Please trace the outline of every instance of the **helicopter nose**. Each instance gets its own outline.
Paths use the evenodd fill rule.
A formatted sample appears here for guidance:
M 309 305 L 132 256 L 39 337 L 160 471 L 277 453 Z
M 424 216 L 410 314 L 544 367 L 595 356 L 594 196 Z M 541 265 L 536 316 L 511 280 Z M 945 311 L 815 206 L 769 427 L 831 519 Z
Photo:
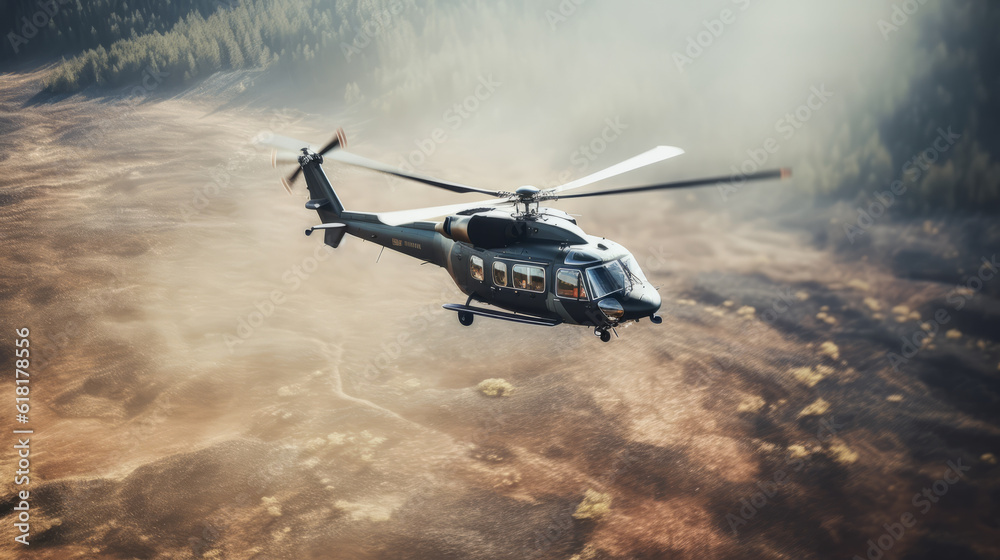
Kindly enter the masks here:
M 649 285 L 640 290 L 636 290 L 629 294 L 623 304 L 625 319 L 639 319 L 651 316 L 657 312 L 661 305 L 661 299 L 659 293 Z

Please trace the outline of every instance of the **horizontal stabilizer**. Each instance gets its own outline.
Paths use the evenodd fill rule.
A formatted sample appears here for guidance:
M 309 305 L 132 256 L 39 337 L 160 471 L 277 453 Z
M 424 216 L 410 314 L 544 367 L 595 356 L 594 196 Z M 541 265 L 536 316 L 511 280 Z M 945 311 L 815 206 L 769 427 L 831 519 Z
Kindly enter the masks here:
M 340 223 L 327 223 L 313 226 L 304 232 L 308 237 L 315 230 L 329 230 L 346 229 L 346 224 Z

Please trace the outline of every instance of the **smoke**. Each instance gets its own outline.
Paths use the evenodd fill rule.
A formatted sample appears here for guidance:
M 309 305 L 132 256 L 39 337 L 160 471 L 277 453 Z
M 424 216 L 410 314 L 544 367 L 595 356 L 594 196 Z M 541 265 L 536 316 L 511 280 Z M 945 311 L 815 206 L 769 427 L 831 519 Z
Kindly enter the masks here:
M 489 100 L 465 105 L 476 108 L 455 136 L 494 136 L 478 147 L 483 153 L 508 155 L 520 161 L 543 162 L 558 170 L 572 166 L 571 153 L 600 134 L 606 119 L 618 119 L 629 128 L 598 157 L 607 164 L 659 144 L 681 145 L 690 155 L 670 165 L 673 172 L 728 171 L 771 136 L 782 142 L 768 165 L 790 165 L 821 154 L 834 157 L 833 148 L 859 150 L 867 143 L 861 137 L 875 132 L 879 116 L 893 113 L 919 67 L 914 48 L 923 19 L 931 18 L 936 7 L 923 5 L 909 24 L 885 41 L 877 23 L 891 14 L 887 7 L 866 2 L 814 4 L 744 1 L 712 1 L 699 4 L 571 2 L 446 4 L 427 9 L 420 24 L 404 18 L 387 25 L 372 41 L 378 55 L 361 74 L 368 77 L 341 87 L 360 115 L 390 136 L 418 136 L 433 125 L 447 126 L 445 112 L 475 93 L 480 77 L 489 77 L 501 84 Z M 778 123 L 808 102 L 813 88 L 825 88 L 834 94 L 787 138 Z M 456 143 L 441 146 L 442 153 L 454 152 Z M 528 181 L 532 169 L 522 169 Z M 859 129 L 843 131 L 849 123 Z
M 931 204 L 978 209 L 997 197 L 996 139 L 982 125 L 994 111 L 986 102 L 996 83 L 988 62 L 998 49 L 992 33 L 998 10 L 983 2 L 966 1 L 945 8 L 939 3 L 914 0 L 890 4 L 855 1 L 831 3 L 764 2 L 741 0 L 688 3 L 553 1 L 543 2 L 461 3 L 439 2 L 423 8 L 396 1 L 372 9 L 373 33 L 358 32 L 363 54 L 329 62 L 337 67 L 312 93 L 337 98 L 324 113 L 347 106 L 365 125 L 363 134 L 390 157 L 436 171 L 435 161 L 462 159 L 468 168 L 449 169 L 463 179 L 505 187 L 522 184 L 559 184 L 661 144 L 682 146 L 689 153 L 683 158 L 618 179 L 618 184 L 685 176 L 740 173 L 752 168 L 793 167 L 796 175 L 793 197 L 824 195 L 853 199 L 904 178 L 903 166 L 927 148 L 942 127 L 963 134 L 962 146 L 923 169 L 901 207 L 925 212 Z M 608 121 L 622 123 L 613 141 L 601 137 Z M 432 144 L 425 141 L 436 127 L 446 131 L 448 139 Z M 485 79 L 498 85 L 483 99 L 480 83 Z

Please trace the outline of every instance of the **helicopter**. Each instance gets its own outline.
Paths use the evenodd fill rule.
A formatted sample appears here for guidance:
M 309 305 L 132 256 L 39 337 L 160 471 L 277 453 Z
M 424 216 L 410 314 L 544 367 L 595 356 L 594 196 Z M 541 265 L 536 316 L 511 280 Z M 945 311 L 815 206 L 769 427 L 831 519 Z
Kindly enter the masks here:
M 510 191 L 483 189 L 408 172 L 346 151 L 346 134 L 339 128 L 334 138 L 317 152 L 308 143 L 276 136 L 270 141 L 272 166 L 295 162 L 299 167 L 281 182 L 290 195 L 297 177 L 303 174 L 310 197 L 304 208 L 316 211 L 321 223 L 304 231 L 307 236 L 322 230 L 325 244 L 337 248 L 347 234 L 445 268 L 461 291 L 469 297 L 464 304 L 448 303 L 443 308 L 456 312 L 461 325 L 471 326 L 476 316 L 530 325 L 553 326 L 564 324 L 593 327 L 595 336 L 608 343 L 621 324 L 646 318 L 660 325 L 661 296 L 644 274 L 634 256 L 621 244 L 585 233 L 570 214 L 541 204 L 555 200 L 614 195 L 703 186 L 729 181 L 730 177 L 703 178 L 573 194 L 567 192 L 685 153 L 680 147 L 660 146 L 585 177 L 545 190 L 525 185 Z M 359 167 L 462 194 L 477 193 L 491 198 L 451 205 L 387 212 L 347 211 L 322 167 L 326 160 Z M 756 172 L 742 177 L 746 182 L 790 178 L 791 170 L 783 168 Z M 472 306 L 473 302 L 493 307 Z

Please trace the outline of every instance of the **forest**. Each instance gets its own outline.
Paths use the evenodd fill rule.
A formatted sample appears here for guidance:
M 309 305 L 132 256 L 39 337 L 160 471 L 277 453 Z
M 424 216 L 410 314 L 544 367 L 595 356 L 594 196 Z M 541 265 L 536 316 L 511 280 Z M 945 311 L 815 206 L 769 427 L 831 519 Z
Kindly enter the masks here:
M 193 13 L 206 17 L 221 9 L 234 7 L 235 0 L 226 0 L 227 5 L 218 0 L 89 0 L 6 0 L 0 8 L 0 21 L 10 22 L 10 28 L 4 30 L 7 44 L 0 52 L 0 62 L 9 62 L 32 57 L 70 55 L 103 45 L 107 47 L 119 40 L 128 39 L 156 32 L 163 33 L 169 31 L 182 19 Z
M 386 2 L 334 2 L 319 0 L 177 0 L 158 2 L 147 0 L 98 0 L 91 2 L 56 0 L 16 0 L 4 6 L 4 20 L 15 22 L 0 59 L 5 66 L 24 59 L 43 59 L 47 57 L 58 63 L 45 84 L 51 93 L 72 93 L 92 85 L 118 87 L 137 81 L 145 69 L 165 74 L 168 85 L 187 84 L 218 71 L 247 68 L 264 68 L 281 61 L 283 71 L 293 71 L 324 53 L 342 61 L 362 52 L 366 33 L 371 34 L 405 8 L 401 0 Z
M 264 69 L 271 75 L 301 80 L 306 74 L 335 76 L 344 83 L 366 79 L 352 60 L 364 59 L 368 68 L 383 65 L 377 48 L 366 48 L 382 29 L 404 19 L 418 32 L 432 11 L 438 17 L 472 8 L 444 0 L 418 5 L 409 0 L 8 0 L 0 8 L 0 20 L 10 24 L 0 56 L 0 69 L 52 63 L 43 88 L 51 94 L 70 94 L 89 89 L 118 88 L 138 83 L 145 71 L 157 72 L 168 86 L 184 86 L 225 70 Z M 854 197 L 859 204 L 870 204 L 876 191 L 884 191 L 894 179 L 903 181 L 915 196 L 904 196 L 893 212 L 909 215 L 926 215 L 943 210 L 996 211 L 1000 205 L 1000 164 L 989 155 L 1000 152 L 1000 135 L 991 124 L 1000 120 L 1000 107 L 984 93 L 1000 90 L 1000 75 L 992 67 L 1000 55 L 997 10 L 989 10 L 980 2 L 960 0 L 954 10 L 944 11 L 945 24 L 927 27 L 919 46 L 927 55 L 898 111 L 878 117 L 877 134 L 860 143 L 853 137 L 841 150 L 857 153 L 844 173 L 825 183 L 812 183 L 806 188 L 821 200 Z M 934 139 L 940 127 L 951 127 L 962 136 L 946 153 L 914 152 L 914 138 Z M 816 169 L 824 168 L 828 153 L 816 153 Z M 919 165 L 922 159 L 934 156 L 933 166 Z M 856 131 L 864 123 L 847 123 Z

